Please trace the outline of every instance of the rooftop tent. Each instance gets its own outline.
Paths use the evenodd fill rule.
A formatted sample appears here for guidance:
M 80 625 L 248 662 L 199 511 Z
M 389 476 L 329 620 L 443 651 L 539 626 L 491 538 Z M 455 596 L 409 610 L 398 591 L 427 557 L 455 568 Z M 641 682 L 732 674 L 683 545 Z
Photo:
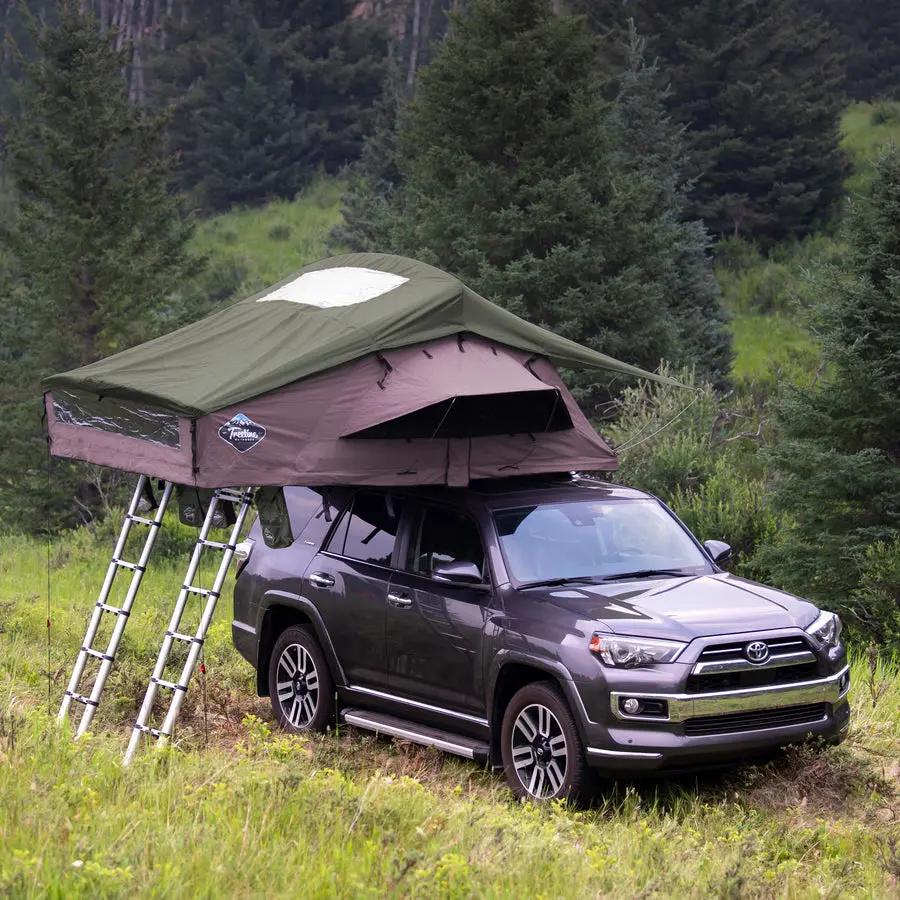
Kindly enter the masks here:
M 399 256 L 356 254 L 324 260 L 300 270 L 277 285 L 184 328 L 88 366 L 48 378 L 44 385 L 52 453 L 200 487 L 297 484 L 466 484 L 470 479 L 576 469 L 616 469 L 616 457 L 586 420 L 559 377 L 556 366 L 658 378 L 526 322 L 475 294 L 457 279 L 433 267 Z

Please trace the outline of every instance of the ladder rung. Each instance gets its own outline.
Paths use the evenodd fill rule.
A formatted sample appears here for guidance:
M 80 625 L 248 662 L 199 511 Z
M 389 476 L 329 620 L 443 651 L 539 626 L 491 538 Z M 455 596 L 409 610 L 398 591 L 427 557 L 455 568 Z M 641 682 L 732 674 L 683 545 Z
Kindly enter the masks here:
M 118 559 L 113 559 L 113 563 L 118 567 L 143 573 L 145 571 L 145 567 L 135 563 L 133 563 Z
M 92 700 L 88 697 L 66 689 L 66 695 L 78 702 L 95 707 L 99 706 L 99 701 Z
M 198 539 L 198 543 L 206 547 L 223 551 L 228 550 L 234 551 L 236 549 L 236 545 L 205 539 Z
M 155 737 L 170 737 L 171 735 L 161 730 L 152 728 L 148 726 L 136 723 L 134 727 L 141 732 L 147 733 Z
M 107 612 L 117 615 L 128 617 L 130 612 L 120 608 L 98 601 L 95 605 Z
M 171 637 L 176 640 L 182 641 L 186 643 L 191 643 L 204 644 L 204 639 L 198 637 L 167 630 L 166 635 Z
M 130 514 L 125 517 L 133 523 L 153 527 L 160 527 L 163 523 L 154 519 L 145 518 L 140 516 Z
M 210 589 L 204 589 L 185 584 L 183 586 L 183 590 L 200 596 L 215 596 L 217 599 L 220 595 L 220 592 L 214 591 Z
M 161 679 L 155 677 L 151 677 L 151 682 L 157 685 L 174 690 L 178 690 L 183 692 L 187 692 L 187 687 L 182 685 Z
M 229 502 L 243 503 L 252 501 L 252 492 L 235 491 L 230 489 L 216 489 L 215 494 L 217 499 Z
M 81 649 L 84 653 L 101 660 L 115 661 L 113 656 L 83 645 Z

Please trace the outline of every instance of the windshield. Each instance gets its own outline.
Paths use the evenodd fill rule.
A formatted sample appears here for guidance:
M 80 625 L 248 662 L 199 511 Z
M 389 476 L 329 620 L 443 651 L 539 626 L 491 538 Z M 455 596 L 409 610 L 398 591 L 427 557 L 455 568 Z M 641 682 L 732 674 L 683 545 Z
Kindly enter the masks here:
M 629 573 L 645 573 L 657 570 L 673 570 L 674 574 L 691 574 L 713 571 L 709 561 L 682 527 L 661 505 L 652 499 L 581 501 L 538 505 L 496 512 L 494 516 L 506 561 L 514 580 L 523 583 L 582 578 L 599 580 Z

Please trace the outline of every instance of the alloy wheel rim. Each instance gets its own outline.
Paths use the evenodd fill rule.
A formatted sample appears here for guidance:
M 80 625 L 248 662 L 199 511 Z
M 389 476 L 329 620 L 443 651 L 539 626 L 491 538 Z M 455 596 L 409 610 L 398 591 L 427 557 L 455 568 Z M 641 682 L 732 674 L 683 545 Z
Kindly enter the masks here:
M 530 795 L 541 800 L 553 798 L 561 791 L 567 771 L 568 751 L 566 739 L 559 721 L 550 709 L 540 704 L 531 704 L 523 709 L 516 718 L 512 731 L 512 760 L 519 781 Z
M 305 648 L 299 644 L 291 644 L 282 651 L 276 671 L 276 685 L 277 695 L 283 714 L 291 726 L 300 729 L 307 728 L 317 712 L 319 698 L 319 682 L 317 669 L 311 656 Z

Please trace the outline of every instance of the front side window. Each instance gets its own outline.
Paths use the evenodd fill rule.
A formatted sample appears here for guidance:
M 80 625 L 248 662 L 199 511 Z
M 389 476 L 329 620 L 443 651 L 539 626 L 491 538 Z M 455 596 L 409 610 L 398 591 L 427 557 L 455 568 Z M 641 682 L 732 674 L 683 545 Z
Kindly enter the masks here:
M 344 514 L 328 545 L 328 550 L 342 556 L 385 567 L 390 567 L 400 520 L 400 503 L 389 495 L 370 492 L 360 492 L 354 497 L 350 509 Z
M 471 562 L 485 575 L 485 560 L 483 547 L 477 525 L 468 516 L 455 511 L 438 507 L 426 507 L 422 512 L 409 549 L 407 567 L 410 571 L 432 578 L 437 567 L 443 563 L 460 562 Z
M 689 535 L 659 503 L 651 499 L 619 500 L 606 499 L 597 501 L 578 501 L 535 505 L 495 513 L 495 520 L 505 558 L 515 580 L 520 583 L 559 579 L 595 578 L 600 580 L 630 573 L 654 570 L 669 570 L 685 575 L 713 571 L 708 560 Z

